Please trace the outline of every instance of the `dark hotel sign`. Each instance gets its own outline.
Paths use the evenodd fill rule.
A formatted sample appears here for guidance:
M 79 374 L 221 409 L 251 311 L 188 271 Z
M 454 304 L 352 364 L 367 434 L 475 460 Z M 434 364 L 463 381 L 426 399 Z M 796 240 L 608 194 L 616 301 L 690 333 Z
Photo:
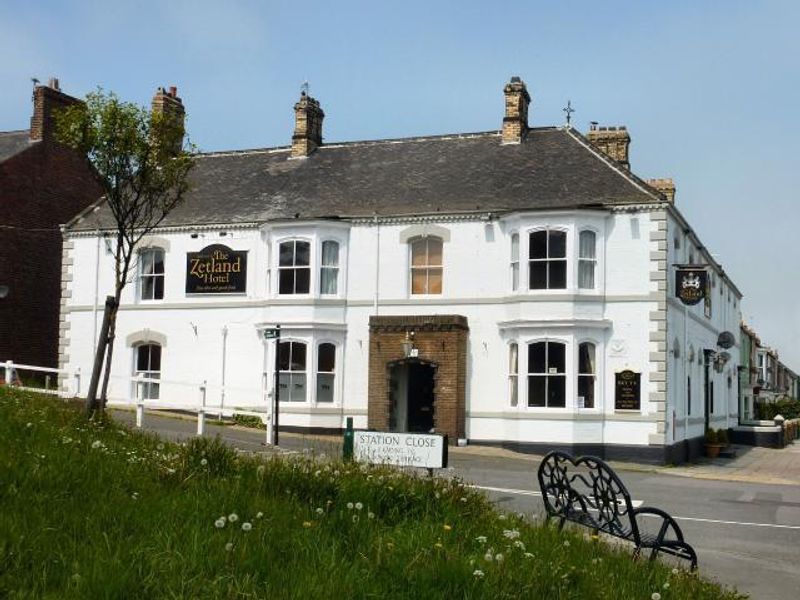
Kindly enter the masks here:
M 247 251 L 235 251 L 221 244 L 214 244 L 207 247 L 198 252 L 187 253 L 186 286 L 185 290 L 187 294 L 246 293 L 246 273 Z
M 640 410 L 641 402 L 641 373 L 637 373 L 630 370 L 625 370 L 615 374 L 615 410 Z
M 682 268 L 676 270 L 676 295 L 685 305 L 695 305 L 704 299 L 706 293 L 707 279 L 707 274 L 704 268 Z

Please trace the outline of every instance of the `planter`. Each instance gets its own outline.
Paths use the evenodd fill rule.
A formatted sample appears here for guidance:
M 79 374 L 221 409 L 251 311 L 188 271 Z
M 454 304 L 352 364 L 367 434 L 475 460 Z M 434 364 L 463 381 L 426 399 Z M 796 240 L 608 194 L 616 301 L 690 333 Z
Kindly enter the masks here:
M 706 456 L 710 458 L 716 458 L 719 456 L 720 452 L 725 446 L 722 444 L 716 444 L 706 443 L 705 448 Z

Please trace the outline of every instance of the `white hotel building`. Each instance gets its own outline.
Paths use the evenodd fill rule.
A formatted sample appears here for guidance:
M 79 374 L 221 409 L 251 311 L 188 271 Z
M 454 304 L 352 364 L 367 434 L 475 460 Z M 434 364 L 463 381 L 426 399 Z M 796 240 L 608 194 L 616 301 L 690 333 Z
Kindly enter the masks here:
M 595 127 L 585 136 L 571 127 L 528 127 L 529 94 L 516 77 L 505 88 L 505 114 L 500 131 L 350 143 L 322 143 L 322 112 L 317 101 L 304 95 L 295 107 L 296 125 L 291 147 L 211 153 L 198 156 L 189 196 L 141 246 L 135 280 L 125 289 L 119 313 L 110 398 L 127 400 L 140 393 L 155 401 L 198 406 L 200 385 L 206 380 L 208 405 L 268 407 L 273 387 L 275 341 L 264 339 L 264 330 L 280 325 L 281 426 L 294 429 L 340 430 L 351 416 L 357 428 L 441 432 L 456 440 L 540 451 L 556 447 L 613 458 L 679 462 L 697 453 L 706 426 L 733 427 L 738 413 L 736 346 L 726 353 L 718 344 L 722 332 L 733 332 L 738 347 L 741 294 L 710 255 L 676 207 L 670 180 L 641 180 L 629 170 L 627 130 Z M 111 224 L 102 203 L 70 222 L 65 231 L 61 345 L 61 366 L 89 373 L 106 293 L 113 289 L 113 258 L 103 239 Z M 675 265 L 705 265 L 709 281 L 707 301 L 686 308 L 675 296 Z M 218 244 L 217 263 L 241 258 L 242 272 L 224 285 L 203 285 L 192 273 L 192 259 L 206 260 Z M 129 378 L 141 373 L 163 380 L 159 386 L 135 386 Z

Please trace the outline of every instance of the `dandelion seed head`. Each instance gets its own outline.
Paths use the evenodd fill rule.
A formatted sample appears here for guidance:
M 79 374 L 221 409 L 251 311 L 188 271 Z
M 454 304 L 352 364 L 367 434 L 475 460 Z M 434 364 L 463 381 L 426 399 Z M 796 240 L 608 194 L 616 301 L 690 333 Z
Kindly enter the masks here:
M 232 542 L 228 542 L 225 546 L 225 550 L 229 552 L 233 549 L 233 544 Z
M 375 517 L 375 513 L 371 512 L 368 512 L 368 518 L 370 519 L 374 519 Z
M 318 507 L 315 511 L 317 515 L 321 515 L 324 513 L 324 509 L 320 507 Z
M 651 594 L 651 600 L 661 600 L 661 594 L 657 592 L 655 592 Z
M 256 514 L 256 519 L 261 519 L 263 517 L 264 513 L 260 511 Z
M 241 527 L 243 531 L 247 532 L 252 530 L 252 524 L 248 522 L 243 522 Z
M 232 514 L 228 515 L 228 521 L 230 521 L 232 523 L 238 521 L 239 516 L 235 513 L 230 513 Z
M 220 518 L 215 521 L 215 527 L 219 529 L 224 528 L 226 523 L 224 518 Z
M 491 552 L 487 552 L 484 556 L 484 559 L 488 562 L 492 562 L 494 558 L 493 554 Z
M 501 553 L 499 553 L 495 555 L 495 561 L 498 562 L 502 562 L 504 559 L 504 555 Z
M 354 506 L 355 505 L 351 502 L 348 502 L 347 505 L 346 504 L 348 510 L 353 510 Z
M 355 504 L 355 508 L 360 511 L 361 510 L 363 509 L 363 504 L 360 502 L 356 502 Z
M 487 542 L 487 537 L 485 536 L 478 536 L 475 538 L 477 542 L 483 544 Z
M 202 466 L 206 466 L 208 464 L 208 460 L 206 458 L 202 458 L 204 459 L 201 459 L 200 463 Z
M 482 570 L 478 569 L 477 569 L 473 572 L 473 576 L 480 579 L 484 577 L 484 573 Z

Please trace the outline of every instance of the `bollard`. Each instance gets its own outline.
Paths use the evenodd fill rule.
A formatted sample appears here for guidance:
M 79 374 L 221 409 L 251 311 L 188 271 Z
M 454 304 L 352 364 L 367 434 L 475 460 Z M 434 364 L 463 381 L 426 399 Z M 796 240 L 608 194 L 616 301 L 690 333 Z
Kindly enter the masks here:
M 354 446 L 353 417 L 347 417 L 346 422 L 346 428 L 344 433 L 343 446 L 343 460 L 349 461 L 353 460 Z
M 13 362 L 9 359 L 5 364 L 5 373 L 4 380 L 6 385 L 12 385 L 13 366 Z
M 203 437 L 205 430 L 205 411 L 202 407 L 198 412 L 197 431 L 197 436 Z
M 144 410 L 144 405 L 142 401 L 138 401 L 136 409 L 136 428 L 143 428 Z

